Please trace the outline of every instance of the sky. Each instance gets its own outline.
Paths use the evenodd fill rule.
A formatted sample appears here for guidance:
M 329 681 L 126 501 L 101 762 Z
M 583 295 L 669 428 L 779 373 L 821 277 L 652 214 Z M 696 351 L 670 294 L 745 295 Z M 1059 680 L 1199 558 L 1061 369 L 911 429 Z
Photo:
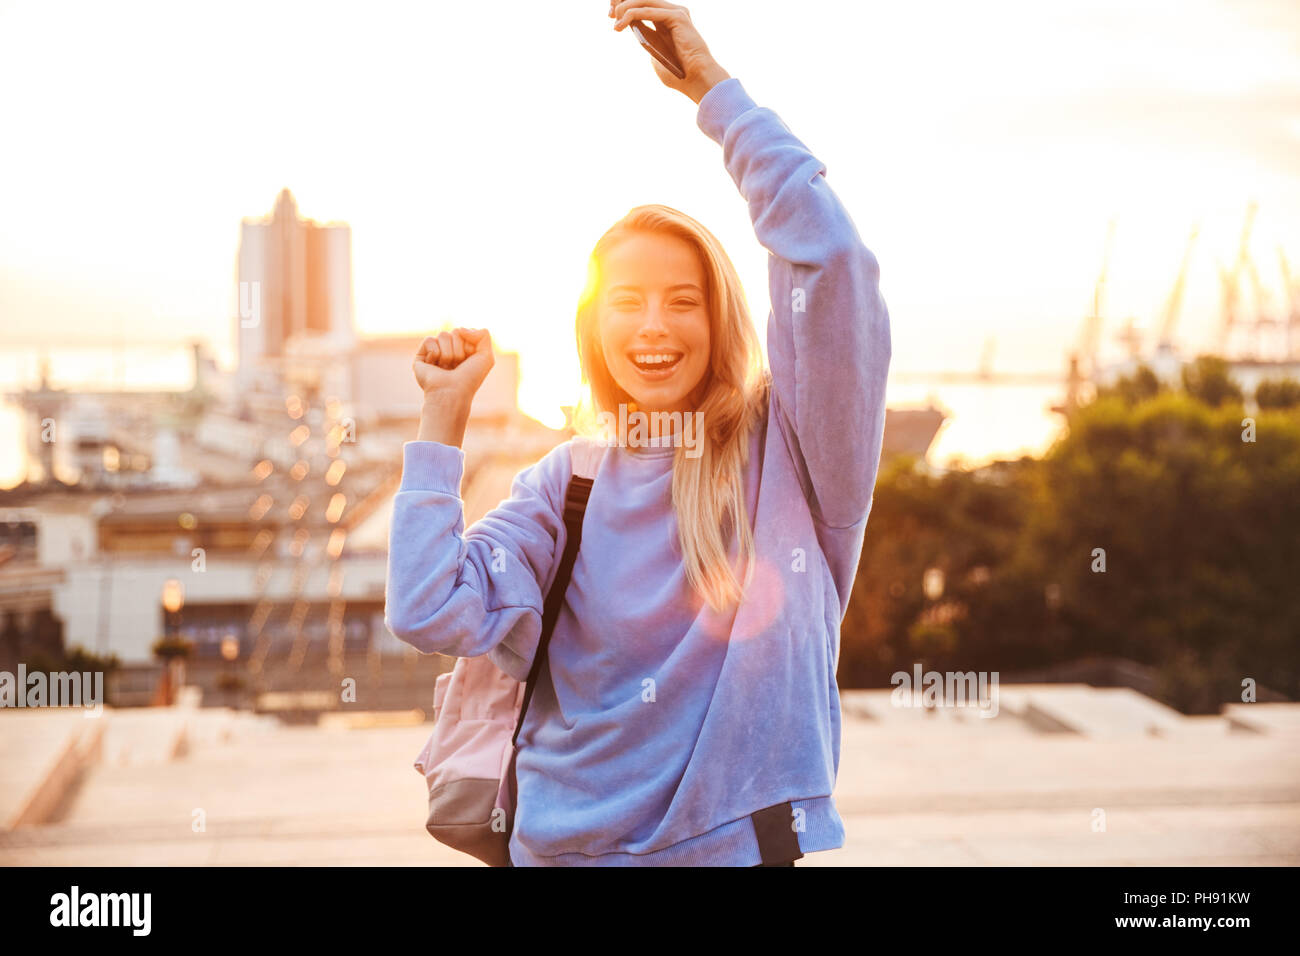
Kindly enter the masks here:
M 684 210 L 716 232 L 741 273 L 757 322 L 767 315 L 765 259 L 718 147 L 695 126 L 695 104 L 661 84 L 632 36 L 613 32 L 604 0 L 533 3 L 5 3 L 0 3 L 0 354 L 41 345 L 209 341 L 227 365 L 232 359 L 239 220 L 267 215 L 280 188 L 291 188 L 305 216 L 352 225 L 357 328 L 364 334 L 427 332 L 449 323 L 490 328 L 499 346 L 521 351 L 524 409 L 552 423 L 578 382 L 572 323 L 591 245 L 630 206 L 659 201 Z M 1251 248 L 1272 309 L 1282 300 L 1278 246 L 1300 265 L 1300 5 L 1292 0 L 885 2 L 691 0 L 692 16 L 718 62 L 810 146 L 877 259 L 892 322 L 894 370 L 973 369 L 990 338 L 997 370 L 1059 370 L 1088 310 L 1111 220 L 1116 224 L 1107 306 L 1107 348 L 1124 318 L 1150 329 L 1172 285 L 1190 228 L 1199 225 L 1180 333 L 1189 350 L 1208 342 L 1218 314 L 1218 262 L 1232 260 L 1248 201 L 1260 204 Z

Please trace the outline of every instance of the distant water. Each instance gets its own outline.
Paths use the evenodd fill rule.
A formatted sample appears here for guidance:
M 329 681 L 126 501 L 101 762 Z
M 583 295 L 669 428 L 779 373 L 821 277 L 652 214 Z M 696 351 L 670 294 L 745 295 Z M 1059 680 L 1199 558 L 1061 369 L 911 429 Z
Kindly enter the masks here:
M 929 462 L 947 466 L 954 457 L 970 465 L 979 465 L 995 459 L 1018 457 L 1023 454 L 1038 456 L 1047 450 L 1063 430 L 1064 418 L 1050 411 L 1050 406 L 1061 401 L 1064 395 L 1064 386 L 1029 384 L 891 384 L 886 392 L 889 407 L 924 406 L 930 396 L 949 416 L 929 450 Z
M 891 407 L 924 406 L 930 398 L 950 415 L 930 448 L 929 460 L 936 465 L 947 465 L 956 457 L 973 466 L 998 458 L 1041 454 L 1061 432 L 1062 420 L 1048 409 L 1064 395 L 1058 386 L 986 384 L 957 385 L 912 383 L 890 385 L 886 398 Z M 102 350 L 60 350 L 52 353 L 51 373 L 57 388 L 188 388 L 192 383 L 191 355 L 187 349 L 172 347 L 132 347 L 115 352 Z M 20 481 L 25 469 L 23 418 L 20 408 L 0 400 L 0 487 L 10 487 Z M 12 349 L 0 351 L 0 394 L 36 384 L 38 359 L 34 350 Z

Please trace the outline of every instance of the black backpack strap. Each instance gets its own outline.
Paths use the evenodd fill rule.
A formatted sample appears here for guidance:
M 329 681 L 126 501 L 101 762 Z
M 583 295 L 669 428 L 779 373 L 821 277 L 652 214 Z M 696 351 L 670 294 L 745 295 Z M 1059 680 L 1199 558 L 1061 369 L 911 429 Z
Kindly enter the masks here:
M 566 497 L 564 520 L 566 531 L 566 542 L 559 566 L 545 600 L 541 633 L 538 646 L 525 685 L 525 692 L 511 745 L 516 745 L 535 687 L 564 598 L 581 541 L 583 519 L 594 479 L 575 475 L 570 476 Z
M 754 812 L 751 816 L 759 846 L 762 865 L 780 865 L 804 857 L 793 825 L 794 811 L 789 801 Z

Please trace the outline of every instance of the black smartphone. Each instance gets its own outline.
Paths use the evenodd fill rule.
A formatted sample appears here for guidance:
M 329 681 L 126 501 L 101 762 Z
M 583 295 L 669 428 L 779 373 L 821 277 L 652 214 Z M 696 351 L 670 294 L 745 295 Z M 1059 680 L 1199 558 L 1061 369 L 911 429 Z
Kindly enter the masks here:
M 644 48 L 663 66 L 678 78 L 685 78 L 685 73 L 674 48 L 669 30 L 666 26 L 661 30 L 646 21 L 635 20 L 630 23 L 631 30 Z

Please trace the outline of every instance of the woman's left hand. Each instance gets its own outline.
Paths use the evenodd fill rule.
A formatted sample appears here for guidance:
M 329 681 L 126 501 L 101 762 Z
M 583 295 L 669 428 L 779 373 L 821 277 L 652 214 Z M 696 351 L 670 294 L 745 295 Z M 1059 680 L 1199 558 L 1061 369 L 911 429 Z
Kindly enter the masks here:
M 616 19 L 615 30 L 622 31 L 633 20 L 651 21 L 658 32 L 667 29 L 686 76 L 679 79 L 656 61 L 652 61 L 656 72 L 664 84 L 685 94 L 698 104 L 705 94 L 716 84 L 730 76 L 717 64 L 691 20 L 687 9 L 661 0 L 619 0 L 611 4 L 608 16 Z

